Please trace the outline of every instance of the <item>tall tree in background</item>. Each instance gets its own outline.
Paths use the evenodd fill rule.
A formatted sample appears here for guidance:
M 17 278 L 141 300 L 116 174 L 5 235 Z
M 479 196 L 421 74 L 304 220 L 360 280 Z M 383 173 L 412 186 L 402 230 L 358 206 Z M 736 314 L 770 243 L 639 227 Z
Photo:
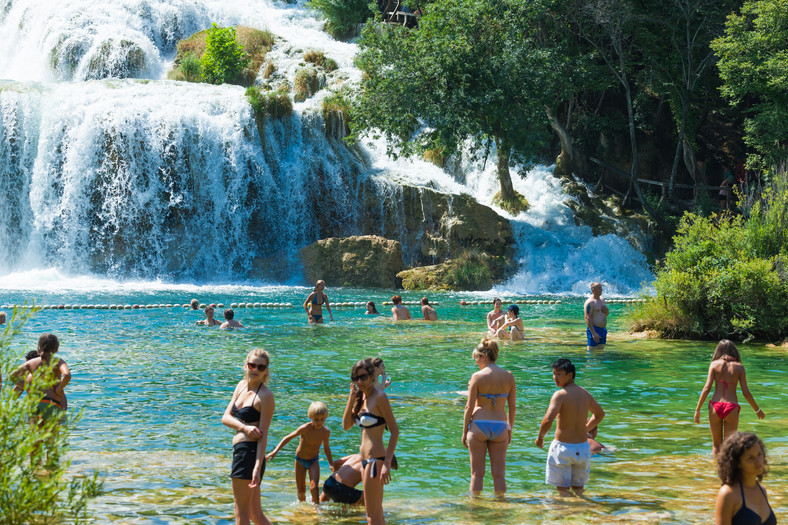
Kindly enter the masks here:
M 753 0 L 745 2 L 739 14 L 731 14 L 727 19 L 725 35 L 713 42 L 712 47 L 719 57 L 718 65 L 723 82 L 722 93 L 734 104 L 746 105 L 751 116 L 746 119 L 745 142 L 756 151 L 747 160 L 751 167 L 767 168 L 773 164 L 783 162 L 788 158 L 788 51 L 788 0 Z
M 521 0 L 440 0 L 428 6 L 415 30 L 379 23 L 369 23 L 363 32 L 356 61 L 363 73 L 360 93 L 356 101 L 354 115 L 355 135 L 381 132 L 386 138 L 392 155 L 410 155 L 432 149 L 448 154 L 456 151 L 467 140 L 474 152 L 488 153 L 494 144 L 497 157 L 497 174 L 500 184 L 499 204 L 516 213 L 524 203 L 513 188 L 509 169 L 511 160 L 533 160 L 538 152 L 543 152 L 550 133 L 544 110 L 566 95 L 567 83 L 558 78 L 560 67 L 553 62 L 559 55 L 539 45 L 539 33 L 544 30 L 545 10 L 540 2 Z

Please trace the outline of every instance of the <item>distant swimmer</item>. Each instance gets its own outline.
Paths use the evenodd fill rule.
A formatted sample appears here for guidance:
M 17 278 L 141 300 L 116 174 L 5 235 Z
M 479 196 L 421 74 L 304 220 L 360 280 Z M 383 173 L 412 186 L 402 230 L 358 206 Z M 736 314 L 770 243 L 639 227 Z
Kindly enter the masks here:
M 506 319 L 500 326 L 496 333 L 496 337 L 503 339 L 510 339 L 514 341 L 520 341 L 524 339 L 524 329 L 523 322 L 519 317 L 519 307 L 513 303 L 506 309 Z
M 308 296 L 303 305 L 304 310 L 308 313 L 308 320 L 310 324 L 323 324 L 323 317 L 322 306 L 325 305 L 329 313 L 330 320 L 333 321 L 333 315 L 328 298 L 324 291 L 326 285 L 323 280 L 318 280 L 312 293 Z
M 587 350 L 596 349 L 603 350 L 605 346 L 607 333 L 606 326 L 607 319 L 609 312 L 604 300 L 601 296 L 602 292 L 602 284 L 599 282 L 593 282 L 590 286 L 592 294 L 586 301 L 584 305 L 584 315 L 587 326 Z
M 2 325 L 6 323 L 6 319 L 7 317 L 5 312 L 0 312 L 0 325 Z
M 487 314 L 487 319 L 488 335 L 491 337 L 495 337 L 502 324 L 505 322 L 506 313 L 502 309 L 502 300 L 496 297 L 493 301 L 494 309 Z
M 218 320 L 214 318 L 214 307 L 210 306 L 205 308 L 205 313 L 206 319 L 195 322 L 196 325 L 209 326 L 221 325 L 222 323 Z
M 233 309 L 226 309 L 224 312 L 225 321 L 221 324 L 220 328 L 224 329 L 227 328 L 243 328 L 244 326 L 239 322 L 234 319 L 234 313 Z
M 713 441 L 712 453 L 716 456 L 723 441 L 737 431 L 741 407 L 738 403 L 737 392 L 737 385 L 740 384 L 743 395 L 755 412 L 758 419 L 763 419 L 765 415 L 755 402 L 753 397 L 749 390 L 744 369 L 738 349 L 732 341 L 723 338 L 716 346 L 708 372 L 707 380 L 700 395 L 694 416 L 695 423 L 700 423 L 700 413 L 702 406 L 714 385 L 714 392 L 708 406 L 709 424 Z
M 596 440 L 598 432 L 598 426 L 596 426 L 587 432 L 587 439 L 590 450 L 592 456 L 599 453 L 606 449 L 606 447 Z
M 374 370 L 374 380 L 375 384 L 380 390 L 384 390 L 391 384 L 392 380 L 387 375 L 384 362 L 382 358 L 378 357 L 371 357 L 367 359 L 372 363 Z
M 377 311 L 375 303 L 372 301 L 368 301 L 366 304 L 366 310 L 365 314 L 368 315 L 380 315 L 380 312 Z
M 412 319 L 409 311 L 406 307 L 402 305 L 402 298 L 400 295 L 396 295 L 391 298 L 391 300 L 394 305 L 392 309 L 393 318 L 395 321 L 400 320 L 408 320 Z
M 567 359 L 559 359 L 553 365 L 553 380 L 559 388 L 553 395 L 540 427 L 535 443 L 538 447 L 543 448 L 545 436 L 552 426 L 553 422 L 557 420 L 555 438 L 549 448 L 546 469 L 546 483 L 554 485 L 561 496 L 570 496 L 572 490 L 578 496 L 582 496 L 585 485 L 589 480 L 591 451 L 587 435 L 603 420 L 604 412 L 596 400 L 584 389 L 575 383 L 576 367 Z
M 193 298 L 190 302 L 190 303 L 191 310 L 195 310 L 193 311 L 199 310 L 199 301 L 195 298 Z
M 40 388 L 42 396 L 38 404 L 37 413 L 42 418 L 61 417 L 67 408 L 67 400 L 64 389 L 71 379 L 71 372 L 65 361 L 53 356 L 59 351 L 59 340 L 55 334 L 45 333 L 39 337 L 37 355 L 20 366 L 11 375 L 11 381 L 16 384 L 15 391 L 21 392 L 31 386 L 34 377 L 44 375 L 43 380 L 48 382 Z
M 438 317 L 436 312 L 434 308 L 430 305 L 427 297 L 422 297 L 421 302 L 422 308 L 421 306 L 423 316 L 425 320 L 432 321 L 436 321 Z
M 333 470 L 333 460 L 329 444 L 330 430 L 324 425 L 329 413 L 327 407 L 323 402 L 315 401 L 309 406 L 307 414 L 310 422 L 304 424 L 283 438 L 277 446 L 266 457 L 266 461 L 271 461 L 284 446 L 296 437 L 299 437 L 299 443 L 295 453 L 295 460 L 294 467 L 298 501 L 306 501 L 306 492 L 305 479 L 308 472 L 310 480 L 310 490 L 313 504 L 319 504 L 319 481 L 320 477 L 319 452 L 322 445 L 330 469 Z

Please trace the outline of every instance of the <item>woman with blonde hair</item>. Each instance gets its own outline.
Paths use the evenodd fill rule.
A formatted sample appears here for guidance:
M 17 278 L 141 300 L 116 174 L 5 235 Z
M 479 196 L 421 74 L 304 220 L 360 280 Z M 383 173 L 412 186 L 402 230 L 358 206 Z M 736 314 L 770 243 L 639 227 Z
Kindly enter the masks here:
M 471 469 L 470 490 L 475 494 L 482 490 L 485 471 L 486 457 L 490 457 L 490 466 L 495 492 L 501 493 L 506 491 L 505 468 L 506 454 L 511 438 L 516 412 L 516 387 L 513 375 L 496 364 L 499 349 L 496 341 L 484 337 L 471 354 L 480 370 L 471 376 L 468 389 L 468 400 L 465 408 L 462 432 L 462 444 L 469 450 Z
M 325 305 L 329 313 L 331 322 L 333 319 L 333 315 L 328 298 L 324 291 L 326 285 L 323 280 L 317 280 L 314 290 L 307 298 L 304 303 L 303 306 L 308 315 L 309 324 L 323 324 L 323 318 L 322 305 Z
M 741 407 L 738 403 L 736 391 L 740 382 L 742 394 L 754 410 L 759 420 L 766 416 L 755 402 L 747 384 L 745 372 L 738 349 L 732 341 L 723 338 L 717 345 L 709 367 L 707 379 L 699 398 L 694 417 L 696 423 L 700 423 L 700 410 L 713 385 L 715 389 L 708 406 L 709 424 L 713 442 L 713 455 L 717 454 L 721 444 L 727 437 L 737 431 Z
M 233 441 L 233 457 L 231 477 L 235 505 L 236 525 L 248 525 L 251 521 L 256 525 L 271 523 L 264 514 L 261 507 L 260 481 L 265 471 L 265 453 L 269 427 L 275 407 L 273 394 L 266 386 L 270 378 L 269 355 L 265 350 L 257 348 L 251 351 L 246 358 L 244 366 L 244 379 L 239 382 L 235 389 L 231 400 L 222 417 L 223 424 L 236 431 Z

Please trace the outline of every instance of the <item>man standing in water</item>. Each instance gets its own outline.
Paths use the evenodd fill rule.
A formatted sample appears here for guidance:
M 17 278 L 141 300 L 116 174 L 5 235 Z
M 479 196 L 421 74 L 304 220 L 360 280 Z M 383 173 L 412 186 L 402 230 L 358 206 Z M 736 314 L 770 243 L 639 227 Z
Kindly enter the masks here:
M 538 436 L 534 444 L 543 449 L 545 436 L 557 418 L 555 437 L 549 448 L 546 469 L 546 483 L 556 486 L 560 496 L 570 496 L 572 490 L 578 496 L 582 496 L 585 485 L 589 479 L 591 450 L 588 440 L 588 433 L 597 427 L 605 413 L 595 399 L 584 389 L 575 383 L 575 366 L 567 359 L 559 359 L 553 365 L 553 380 L 559 388 L 553 395 L 540 427 Z M 593 415 L 588 418 L 589 411 Z
M 609 311 L 602 296 L 602 286 L 600 282 L 594 282 L 590 285 L 592 296 L 587 299 L 584 305 L 584 314 L 587 327 L 587 349 L 589 352 L 592 348 L 603 350 L 605 346 L 607 333 L 606 326 L 607 318 Z

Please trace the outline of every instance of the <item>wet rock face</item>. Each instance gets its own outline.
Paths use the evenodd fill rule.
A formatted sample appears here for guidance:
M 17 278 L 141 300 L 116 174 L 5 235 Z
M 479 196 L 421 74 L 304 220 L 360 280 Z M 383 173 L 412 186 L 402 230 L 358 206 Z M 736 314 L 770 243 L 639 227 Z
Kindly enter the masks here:
M 402 248 L 399 242 L 372 235 L 341 238 L 322 239 L 299 250 L 299 257 L 303 265 L 304 276 L 307 283 L 314 283 L 319 279 L 323 279 L 328 287 L 345 286 L 372 288 L 394 288 L 396 276 L 404 267 L 402 256 Z

